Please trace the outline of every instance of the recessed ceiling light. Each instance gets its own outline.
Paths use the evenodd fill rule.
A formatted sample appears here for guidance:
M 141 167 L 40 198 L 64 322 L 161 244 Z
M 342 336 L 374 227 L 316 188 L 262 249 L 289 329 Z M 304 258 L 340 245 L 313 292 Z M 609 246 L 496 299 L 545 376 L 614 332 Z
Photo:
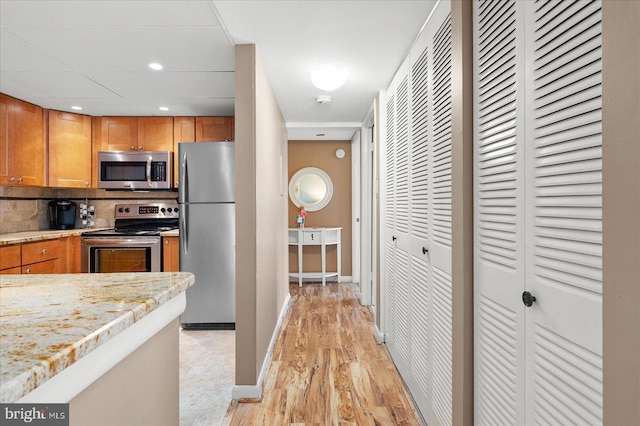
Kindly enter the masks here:
M 71 106 L 71 109 L 76 110 L 82 110 L 82 107 L 80 106 Z
M 148 65 L 150 69 L 157 70 L 162 70 L 163 68 L 163 66 L 161 64 L 157 63 L 151 63 Z
M 159 110 L 164 111 L 169 111 L 169 108 L 165 106 L 161 106 L 160 105 Z
M 320 67 L 313 70 L 310 75 L 312 83 L 321 90 L 330 91 L 336 90 L 344 84 L 346 80 L 346 72 L 334 66 L 327 65 Z

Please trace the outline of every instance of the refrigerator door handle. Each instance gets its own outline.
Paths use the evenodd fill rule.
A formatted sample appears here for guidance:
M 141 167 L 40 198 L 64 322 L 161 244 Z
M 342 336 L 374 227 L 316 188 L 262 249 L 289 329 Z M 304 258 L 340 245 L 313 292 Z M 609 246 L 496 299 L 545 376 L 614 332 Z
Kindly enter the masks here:
M 181 204 L 181 210 L 179 218 L 179 234 L 180 236 L 179 241 L 181 245 L 180 250 L 180 256 L 188 254 L 188 229 L 187 225 L 188 221 L 187 219 L 188 215 L 188 204 Z
M 187 152 L 182 152 L 180 172 L 182 173 L 180 183 L 180 188 L 182 196 L 180 202 L 184 202 L 184 203 L 188 202 L 189 184 L 188 179 Z

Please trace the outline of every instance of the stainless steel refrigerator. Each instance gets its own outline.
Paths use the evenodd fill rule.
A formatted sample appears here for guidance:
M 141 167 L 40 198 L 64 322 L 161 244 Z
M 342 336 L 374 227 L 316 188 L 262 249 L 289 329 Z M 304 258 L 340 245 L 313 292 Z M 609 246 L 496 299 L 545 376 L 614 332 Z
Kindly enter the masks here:
M 195 273 L 195 284 L 186 291 L 186 309 L 180 320 L 185 329 L 233 329 L 235 325 L 235 185 L 234 142 L 221 142 L 199 143 L 189 142 L 179 144 L 179 195 L 178 200 L 180 211 L 180 270 Z

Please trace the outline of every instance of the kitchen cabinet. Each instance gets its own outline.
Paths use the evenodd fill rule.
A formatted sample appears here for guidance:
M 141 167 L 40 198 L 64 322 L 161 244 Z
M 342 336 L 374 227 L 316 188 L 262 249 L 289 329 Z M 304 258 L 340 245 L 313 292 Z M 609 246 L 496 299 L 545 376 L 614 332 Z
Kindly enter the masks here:
M 61 243 L 59 239 L 48 240 L 22 244 L 22 274 L 37 273 L 58 273 L 64 271 L 59 269 L 59 258 L 61 254 Z
M 71 236 L 48 240 L 0 246 L 0 274 L 46 274 L 69 273 L 81 273 L 80 258 L 81 236 Z
M 92 128 L 90 116 L 57 111 L 48 111 L 47 116 L 48 166 L 49 164 L 48 186 L 60 188 L 87 188 L 91 186 L 92 162 Z
M 179 237 L 163 237 L 163 272 L 179 272 Z
M 195 141 L 198 142 L 233 141 L 234 139 L 234 117 L 196 117 L 195 124 Z
M 45 169 L 44 165 L 45 153 L 43 135 L 43 112 L 41 107 L 14 98 L 0 93 L 0 185 L 15 185 L 44 186 L 45 180 Z
M 137 150 L 156 151 L 172 151 L 174 138 L 174 126 L 172 117 L 138 117 L 138 139 Z
M 17 245 L 9 245 L 0 247 L 0 274 L 21 274 L 21 248 L 19 244 Z
M 178 181 L 179 177 L 178 144 L 181 142 L 195 142 L 195 117 L 174 117 L 173 127 L 174 131 L 173 142 L 173 187 L 178 189 L 179 183 Z
M 137 150 L 138 144 L 138 117 L 99 117 L 98 120 L 100 124 L 100 133 L 99 144 L 97 144 L 98 151 L 103 150 L 109 150 L 124 151 Z
M 133 151 L 171 151 L 173 148 L 173 117 L 100 117 L 100 150 Z

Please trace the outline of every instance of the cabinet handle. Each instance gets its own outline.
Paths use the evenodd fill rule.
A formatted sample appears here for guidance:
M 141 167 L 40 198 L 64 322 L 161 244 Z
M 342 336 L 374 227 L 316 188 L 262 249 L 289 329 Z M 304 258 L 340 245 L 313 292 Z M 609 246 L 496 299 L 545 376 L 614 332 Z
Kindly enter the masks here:
M 16 181 L 15 177 L 12 177 L 8 180 L 11 182 L 15 182 Z
M 43 253 L 41 254 L 46 254 L 47 252 L 46 248 L 43 248 L 41 252 Z
M 165 239 L 165 245 L 168 245 L 169 243 L 169 241 Z
M 22 183 L 23 182 L 23 178 L 21 176 L 18 180 L 18 183 Z
M 138 151 L 141 151 L 142 149 L 142 147 L 140 146 L 138 146 Z
M 29 268 L 27 268 L 26 271 L 27 274 L 31 273 L 31 269 Z
M 134 146 L 130 146 L 130 150 L 134 151 L 135 149 L 135 147 Z
M 85 182 L 85 186 L 89 187 L 87 186 L 89 186 L 89 182 Z

